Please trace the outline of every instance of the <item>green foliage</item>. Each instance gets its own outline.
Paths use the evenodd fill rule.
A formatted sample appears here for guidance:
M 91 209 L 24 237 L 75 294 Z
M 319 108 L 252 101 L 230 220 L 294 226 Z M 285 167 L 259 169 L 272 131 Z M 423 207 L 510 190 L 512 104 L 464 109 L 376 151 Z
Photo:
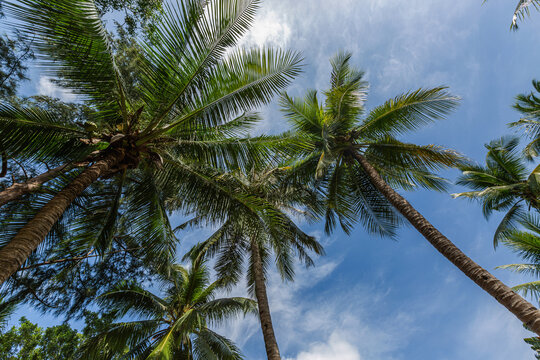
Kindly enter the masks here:
M 17 302 L 13 299 L 5 300 L 4 296 L 0 296 L 0 331 L 2 331 L 7 324 L 9 320 L 9 319 L 15 310 L 16 308 Z
M 192 248 L 185 258 L 191 257 L 195 261 L 212 257 L 217 257 L 215 268 L 219 278 L 231 285 L 237 283 L 244 270 L 243 265 L 249 253 L 249 262 L 253 260 L 251 245 L 255 243 L 260 249 L 262 263 L 267 267 L 270 262 L 270 256 L 274 256 L 277 269 L 284 280 L 292 281 L 294 277 L 294 260 L 297 256 L 307 267 L 314 264 L 309 252 L 320 255 L 324 253 L 322 246 L 315 238 L 303 232 L 292 220 L 291 215 L 309 220 L 315 220 L 323 210 L 317 192 L 305 185 L 291 181 L 289 168 L 285 167 L 256 169 L 252 168 L 247 171 L 237 171 L 214 175 L 222 197 L 229 198 L 220 203 L 228 205 L 216 209 L 212 208 L 211 199 L 199 201 L 194 212 L 198 216 L 186 225 L 198 225 L 212 223 L 220 228 L 208 239 Z M 247 273 L 248 287 L 253 291 L 254 284 L 251 269 L 253 265 L 250 263 Z M 216 213 L 222 216 L 217 218 Z
M 0 359 L 3 360 L 74 360 L 78 355 L 82 343 L 88 338 L 108 329 L 116 315 L 113 313 L 106 313 L 100 314 L 89 311 L 84 311 L 85 325 L 81 333 L 73 329 L 66 323 L 44 329 L 33 323 L 23 317 L 19 320 L 19 326 L 14 326 L 10 329 L 0 334 Z M 112 356 L 109 360 L 115 360 Z
M 16 95 L 17 89 L 22 80 L 27 80 L 26 74 L 28 67 L 28 62 L 34 59 L 33 47 L 36 42 L 34 37 L 30 38 L 23 38 L 20 33 L 16 33 L 12 36 L 6 34 L 0 35 L 0 98 L 7 98 Z M 101 16 L 112 12 L 125 14 L 123 23 L 115 22 L 117 26 L 117 32 L 120 34 L 128 34 L 133 36 L 139 28 L 151 30 L 152 20 L 156 18 L 162 9 L 162 0 L 96 0 L 95 4 L 98 11 Z M 0 19 L 4 17 L 0 3 Z
M 298 157 L 293 166 L 293 172 L 305 183 L 313 182 L 313 174 L 316 178 L 316 185 L 326 195 L 326 231 L 330 233 L 338 223 L 347 234 L 358 220 L 370 232 L 384 236 L 393 236 L 401 220 L 388 201 L 372 184 L 364 170 L 357 164 L 356 155 L 364 156 L 390 185 L 409 190 L 421 187 L 443 191 L 447 182 L 432 172 L 463 163 L 463 158 L 454 151 L 432 145 L 422 146 L 400 142 L 396 137 L 444 117 L 457 106 L 458 98 L 450 95 L 445 88 L 420 89 L 399 95 L 366 113 L 364 106 L 368 85 L 363 79 L 363 73 L 350 65 L 351 53 L 339 53 L 331 61 L 332 69 L 329 89 L 324 92 L 325 100 L 319 101 L 316 90 L 309 90 L 303 99 L 293 98 L 286 94 L 281 97 L 281 107 L 299 137 L 310 144 L 298 152 Z
M 0 36 L 0 99 L 8 98 L 16 94 L 19 83 L 23 80 L 27 80 L 26 74 L 28 61 L 35 58 L 28 42 L 24 41 L 19 35 L 14 40 L 5 34 Z
M 201 262 L 194 262 L 188 270 L 176 264 L 170 273 L 161 275 L 160 289 L 164 295 L 160 296 L 148 291 L 131 281 L 120 282 L 99 298 L 99 302 L 103 308 L 114 311 L 118 319 L 127 316 L 140 319 L 128 322 L 114 322 L 106 329 L 85 342 L 78 357 L 82 359 L 93 359 L 104 355 L 123 354 L 126 358 L 137 359 L 155 358 L 160 359 L 242 359 L 239 349 L 229 340 L 213 331 L 209 327 L 221 324 L 231 318 L 243 314 L 256 313 L 256 306 L 253 300 L 238 297 L 230 298 L 216 298 L 217 293 L 224 287 L 220 280 L 210 284 L 208 269 Z
M 6 2 L 6 10 L 27 38 L 36 36 L 35 45 L 38 59 L 45 72 L 84 101 L 84 120 L 74 114 L 66 118 L 51 106 L 43 108 L 34 104 L 9 104 L 0 109 L 0 132 L 5 152 L 14 159 L 23 159 L 35 166 L 41 162 L 83 163 L 49 182 L 39 191 L 5 207 L 0 215 L 1 245 L 5 244 L 63 188 L 73 180 L 89 164 L 113 151 L 123 154 L 122 160 L 103 177 L 84 191 L 69 207 L 37 250 L 25 263 L 26 270 L 15 276 L 9 284 L 41 307 L 70 308 L 69 314 L 76 314 L 88 300 L 99 294 L 101 285 L 123 275 L 137 264 L 146 269 L 156 267 L 158 272 L 171 265 L 177 242 L 168 219 L 168 212 L 174 209 L 194 210 L 201 194 L 216 194 L 219 185 L 214 177 L 201 176 L 201 169 L 215 167 L 222 171 L 255 163 L 263 163 L 285 152 L 288 148 L 301 147 L 296 140 L 267 136 L 240 138 L 259 119 L 253 109 L 268 102 L 300 72 L 300 56 L 294 52 L 269 49 L 237 49 L 233 46 L 249 28 L 258 5 L 257 1 L 185 1 L 166 6 L 161 17 L 154 20 L 155 28 L 145 41 L 136 40 L 121 32 L 119 39 L 113 41 L 107 33 L 94 2 L 89 0 L 26 0 L 18 2 Z M 183 191 L 185 195 L 174 207 L 168 199 Z M 128 252 L 129 262 L 106 264 Z M 76 306 L 67 305 L 69 294 L 74 294 Z M 65 294 L 59 293 L 62 285 L 71 290 Z M 212 199 L 219 209 L 222 197 Z M 134 277 L 149 275 L 135 270 Z M 86 260 L 55 262 L 69 258 Z M 51 259 L 55 264 L 42 265 Z
M 493 211 L 507 211 L 494 235 L 494 246 L 496 247 L 499 241 L 505 237 L 507 232 L 515 229 L 518 222 L 531 208 L 538 212 L 540 208 L 539 196 L 540 190 L 538 183 L 540 176 L 540 168 L 534 169 L 532 173 L 528 173 L 526 160 L 517 150 L 519 139 L 515 137 L 503 137 L 486 144 L 487 152 L 485 166 L 470 164 L 459 167 L 463 172 L 462 176 L 458 179 L 457 184 L 469 187 L 474 191 L 453 194 L 454 197 L 464 197 L 482 202 L 484 216 L 489 217 Z
M 511 264 L 499 266 L 496 268 L 505 269 L 536 278 L 540 277 L 540 218 L 538 215 L 528 214 L 522 216 L 518 221 L 520 229 L 507 230 L 503 240 L 503 244 L 519 255 L 526 263 Z M 525 296 L 531 296 L 537 300 L 540 300 L 540 281 L 536 280 L 517 285 L 513 287 L 514 291 L 519 292 Z M 535 359 L 540 359 L 540 338 L 536 337 L 531 337 L 523 340 L 530 345 L 535 354 Z
M 152 25 L 152 20 L 155 20 L 159 15 L 162 9 L 162 0 L 95 0 L 95 4 L 99 11 L 100 15 L 112 12 L 117 14 L 119 13 L 124 16 L 123 23 L 115 22 L 119 30 L 124 30 L 133 35 L 141 27 L 144 29 Z
M 27 320 L 24 317 L 19 320 L 19 327 L 13 326 L 10 330 L 0 335 L 0 359 L 5 360 L 25 359 L 32 360 L 66 359 L 74 359 L 78 348 L 82 340 L 82 336 L 77 331 L 72 329 L 69 325 L 65 324 L 47 328 L 45 330 Z
M 532 338 L 527 338 L 523 340 L 528 344 L 531 345 L 531 349 L 535 352 L 535 357 L 537 360 L 540 359 L 540 338 L 538 337 L 530 337 Z

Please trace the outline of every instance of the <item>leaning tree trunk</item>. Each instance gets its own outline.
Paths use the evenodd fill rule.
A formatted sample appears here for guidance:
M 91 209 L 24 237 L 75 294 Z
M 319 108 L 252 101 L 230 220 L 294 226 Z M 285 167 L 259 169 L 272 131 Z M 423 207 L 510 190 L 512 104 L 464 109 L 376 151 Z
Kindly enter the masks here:
M 367 160 L 364 156 L 356 153 L 356 160 L 364 170 L 369 177 L 372 183 L 403 216 L 445 257 L 449 260 L 463 272 L 467 276 L 509 310 L 531 330 L 540 335 L 540 311 L 487 271 L 477 264 L 467 256 L 418 212 L 410 203 L 391 188 L 384 180 L 377 171 Z
M 272 323 L 265 282 L 263 267 L 258 245 L 255 241 L 251 241 L 251 249 L 253 260 L 252 267 L 255 285 L 255 294 L 257 299 L 261 326 L 266 350 L 268 360 L 281 360 L 280 354 Z
M 77 165 L 70 163 L 51 169 L 44 173 L 34 177 L 23 183 L 16 183 L 12 185 L 4 190 L 0 192 L 0 206 L 2 206 L 9 202 L 15 200 L 22 195 L 36 191 L 46 182 L 52 179 L 57 177 L 63 173 L 71 169 Z
M 118 151 L 112 151 L 103 158 L 87 168 L 69 184 L 52 198 L 9 242 L 9 243 L 0 249 L 0 285 L 4 283 L 24 262 L 43 240 L 68 207 L 84 190 L 112 167 L 120 162 L 123 157 L 122 153 Z

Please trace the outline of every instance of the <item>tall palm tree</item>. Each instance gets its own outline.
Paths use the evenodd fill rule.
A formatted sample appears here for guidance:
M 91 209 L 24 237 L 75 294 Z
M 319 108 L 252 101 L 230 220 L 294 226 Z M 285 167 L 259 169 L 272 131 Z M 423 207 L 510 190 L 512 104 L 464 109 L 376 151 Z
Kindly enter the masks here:
M 166 184 L 158 182 L 157 173 L 172 168 L 184 174 L 184 178 L 196 177 L 189 165 L 204 161 L 213 166 L 242 166 L 246 156 L 255 158 L 268 153 L 269 137 L 238 139 L 230 136 L 254 121 L 255 115 L 248 111 L 267 102 L 299 72 L 300 57 L 296 53 L 270 49 L 234 49 L 234 45 L 249 28 L 258 5 L 258 0 L 215 0 L 209 1 L 189 0 L 167 6 L 150 39 L 139 45 L 142 49 L 141 59 L 136 68 L 138 97 L 130 98 L 114 57 L 110 40 L 92 0 L 22 0 L 17 2 L 5 1 L 5 10 L 17 21 L 14 25 L 35 42 L 36 52 L 48 74 L 60 80 L 62 85 L 85 100 L 94 111 L 90 116 L 92 120 L 80 125 L 57 118 L 46 111 L 4 104 L 0 104 L 0 134 L 4 151 L 10 156 L 34 160 L 53 159 L 67 164 L 81 160 L 88 161 L 88 165 L 57 178 L 56 189 L 25 223 L 18 218 L 19 229 L 10 228 L 5 234 L 0 254 L 0 283 L 4 282 L 40 244 L 58 221 L 92 183 L 110 181 L 115 190 L 106 199 L 104 207 L 110 211 L 102 220 L 112 223 L 116 220 L 116 212 L 129 187 L 139 187 L 141 191 L 127 206 L 138 212 L 141 217 L 153 214 L 159 218 L 148 227 L 141 224 L 133 232 L 144 234 L 145 228 L 171 238 L 161 193 Z
M 316 174 L 326 186 L 327 196 L 327 229 L 331 229 L 337 218 L 347 230 L 355 220 L 361 220 L 368 230 L 383 234 L 392 234 L 399 219 L 396 212 L 414 226 L 438 251 L 455 265 L 465 274 L 536 332 L 540 334 L 540 311 L 469 258 L 431 224 L 405 199 L 393 189 L 391 185 L 409 189 L 419 186 L 444 190 L 444 184 L 439 177 L 432 174 L 431 170 L 459 165 L 463 163 L 462 157 L 452 151 L 433 145 L 422 146 L 400 142 L 395 136 L 418 128 L 423 125 L 442 118 L 457 106 L 457 99 L 446 92 L 444 88 L 422 89 L 400 95 L 371 110 L 362 118 L 367 85 L 363 80 L 363 73 L 349 66 L 350 54 L 340 53 L 332 59 L 331 88 L 324 93 L 326 97 L 324 104 L 319 103 L 316 91 L 310 91 L 303 100 L 284 95 L 281 102 L 284 111 L 298 133 L 312 143 L 312 149 L 299 158 L 295 166 L 300 175 Z
M 230 284 L 237 284 L 243 271 L 246 254 L 248 263 L 247 274 L 248 289 L 255 295 L 259 308 L 259 317 L 268 360 L 277 360 L 281 359 L 272 321 L 266 287 L 266 276 L 273 254 L 277 269 L 283 280 L 292 281 L 294 277 L 294 258 L 295 252 L 307 267 L 314 263 L 309 255 L 310 250 L 320 255 L 324 250 L 314 237 L 308 235 L 298 228 L 287 214 L 291 212 L 312 218 L 318 207 L 317 195 L 305 185 L 293 183 L 289 181 L 287 168 L 257 169 L 253 168 L 246 172 L 240 171 L 230 172 L 219 176 L 219 183 L 230 192 L 232 198 L 244 199 L 243 203 L 233 202 L 224 214 L 220 227 L 207 240 L 196 245 L 186 256 L 196 259 L 217 256 L 216 269 L 219 277 L 228 280 Z M 194 219 L 196 224 L 206 221 L 205 216 L 200 216 Z
M 486 157 L 486 166 L 468 164 L 459 167 L 463 174 L 456 183 L 474 189 L 474 191 L 453 194 L 454 197 L 464 197 L 481 201 L 483 205 L 482 209 L 485 216 L 489 217 L 493 211 L 507 211 L 497 228 L 493 238 L 495 248 L 499 241 L 504 238 L 507 231 L 516 227 L 518 220 L 523 218 L 528 210 L 532 209 L 536 211 L 540 210 L 540 165 L 529 174 L 526 160 L 517 150 L 519 139 L 515 137 L 503 137 L 485 145 L 488 150 Z
M 115 311 L 119 318 L 128 315 L 139 319 L 134 321 L 113 323 L 108 330 L 88 340 L 82 347 L 79 358 L 84 359 L 93 359 L 105 355 L 121 355 L 130 359 L 229 360 L 242 359 L 239 349 L 228 339 L 210 329 L 209 326 L 219 325 L 231 318 L 243 314 L 256 313 L 256 304 L 253 300 L 241 297 L 225 298 L 216 298 L 217 293 L 225 286 L 221 279 L 211 283 L 208 269 L 203 263 L 194 262 L 189 269 L 176 265 L 168 275 L 162 277 L 160 287 L 164 295 L 155 294 L 132 282 L 124 281 L 114 286 L 111 290 L 100 297 L 99 302 L 103 307 Z

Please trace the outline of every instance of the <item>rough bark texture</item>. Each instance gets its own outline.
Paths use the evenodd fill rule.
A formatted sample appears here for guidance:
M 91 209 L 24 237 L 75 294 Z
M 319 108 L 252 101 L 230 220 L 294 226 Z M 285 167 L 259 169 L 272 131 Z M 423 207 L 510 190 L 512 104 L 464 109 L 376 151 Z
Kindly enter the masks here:
M 413 207 L 410 203 L 391 188 L 384 180 L 373 166 L 362 155 L 357 154 L 356 159 L 361 166 L 369 176 L 373 184 L 406 219 L 445 257 L 449 260 L 463 272 L 467 276 L 504 306 L 511 312 L 531 330 L 540 335 L 540 311 L 503 283 L 468 257 L 446 237 L 442 234 Z
M 262 262 L 260 256 L 258 245 L 255 241 L 252 241 L 251 248 L 253 260 L 253 265 L 252 263 L 255 285 L 255 294 L 257 299 L 261 326 L 266 350 L 268 360 L 279 360 L 281 359 L 279 350 L 272 323 L 266 288 Z
M 52 169 L 29 180 L 23 183 L 16 183 L 11 186 L 0 192 L 0 206 L 12 201 L 25 194 L 30 193 L 36 191 L 46 182 L 58 176 L 62 173 L 68 170 L 75 165 L 67 164 Z
M 113 151 L 106 156 L 89 167 L 58 193 L 36 214 L 34 218 L 27 223 L 7 245 L 0 249 L 0 285 L 4 283 L 24 262 L 28 257 L 38 246 L 71 203 L 91 184 L 110 168 L 122 160 L 121 152 Z

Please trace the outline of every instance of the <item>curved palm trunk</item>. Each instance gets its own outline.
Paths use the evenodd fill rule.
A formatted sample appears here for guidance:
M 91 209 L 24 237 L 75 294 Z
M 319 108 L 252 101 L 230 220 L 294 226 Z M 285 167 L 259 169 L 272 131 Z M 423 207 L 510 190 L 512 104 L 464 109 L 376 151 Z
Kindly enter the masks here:
M 122 160 L 123 154 L 117 151 L 113 151 L 102 159 L 96 162 L 85 170 L 63 189 L 54 196 L 10 241 L 7 245 L 0 249 L 0 285 L 4 283 L 24 262 L 38 246 L 71 203 L 90 185 L 111 168 Z
M 356 159 L 369 177 L 372 183 L 389 201 L 434 247 L 444 256 L 449 260 L 478 285 L 487 292 L 511 312 L 531 330 L 540 335 L 540 311 L 527 301 L 513 291 L 503 283 L 468 257 L 447 238 L 441 233 L 414 208 L 410 203 L 391 188 L 384 180 L 373 166 L 361 154 L 355 154 Z
M 73 164 L 66 164 L 61 166 L 54 168 L 27 181 L 23 183 L 16 183 L 12 185 L 4 190 L 0 192 L 0 206 L 17 199 L 22 195 L 36 191 L 46 182 L 52 179 L 57 177 L 63 173 L 71 169 L 77 165 Z
M 257 299 L 260 319 L 263 336 L 268 360 L 281 360 L 280 354 L 272 323 L 265 282 L 262 262 L 258 246 L 256 242 L 252 240 L 251 245 L 251 250 L 253 259 L 252 268 L 254 276 L 255 286 L 255 294 Z

